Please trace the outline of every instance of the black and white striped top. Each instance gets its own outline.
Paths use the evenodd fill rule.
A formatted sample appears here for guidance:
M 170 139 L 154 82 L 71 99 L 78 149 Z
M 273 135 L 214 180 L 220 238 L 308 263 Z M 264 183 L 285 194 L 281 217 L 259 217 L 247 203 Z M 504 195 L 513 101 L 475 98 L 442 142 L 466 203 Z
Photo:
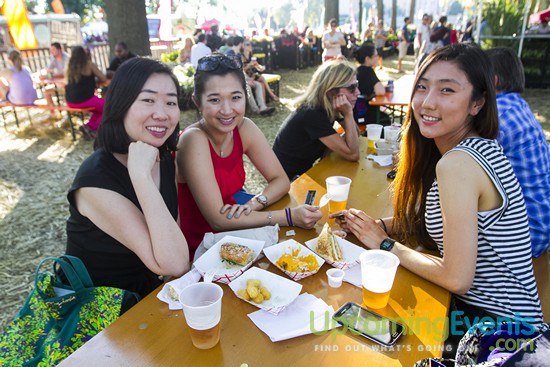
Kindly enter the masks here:
M 542 313 L 533 272 L 529 228 L 526 210 L 521 189 L 510 164 L 504 155 L 501 146 L 494 140 L 478 138 L 467 138 L 450 151 L 462 151 L 472 156 L 488 175 L 503 198 L 502 207 L 486 212 L 478 212 L 478 252 L 475 276 L 470 290 L 464 295 L 458 297 L 466 303 L 477 306 L 498 316 L 532 318 L 529 323 L 538 326 L 542 321 Z M 437 180 L 435 180 L 427 196 L 427 204 L 425 216 L 427 231 L 437 244 L 441 254 L 443 254 L 443 226 Z

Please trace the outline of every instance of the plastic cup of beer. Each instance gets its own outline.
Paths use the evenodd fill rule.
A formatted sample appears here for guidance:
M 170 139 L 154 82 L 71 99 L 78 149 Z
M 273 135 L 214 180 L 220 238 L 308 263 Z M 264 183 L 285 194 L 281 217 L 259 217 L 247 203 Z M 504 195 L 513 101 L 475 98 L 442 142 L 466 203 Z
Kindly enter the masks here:
M 350 187 L 352 181 L 350 178 L 343 176 L 331 176 L 326 179 L 327 193 L 330 199 L 329 204 L 329 213 L 335 213 L 346 209 L 347 203 Z
M 387 251 L 381 250 L 367 250 L 360 255 L 363 302 L 367 308 L 376 309 L 384 308 L 388 302 L 390 293 L 394 280 L 397 268 L 400 262 L 397 256 Z
M 401 130 L 400 126 L 395 125 L 391 125 L 389 126 L 384 126 L 383 131 L 384 129 L 384 139 L 389 143 L 395 143 L 398 141 Z
M 368 154 L 373 154 L 375 151 L 375 142 L 379 140 L 380 140 L 383 128 L 383 125 L 377 124 L 367 124 L 366 127 L 367 131 L 368 145 Z
M 220 335 L 221 304 L 223 293 L 222 289 L 218 284 L 201 282 L 193 284 L 185 288 L 180 294 L 179 299 L 182 306 L 186 322 L 189 328 L 192 342 L 195 347 L 201 349 L 209 349 L 215 346 L 219 341 Z

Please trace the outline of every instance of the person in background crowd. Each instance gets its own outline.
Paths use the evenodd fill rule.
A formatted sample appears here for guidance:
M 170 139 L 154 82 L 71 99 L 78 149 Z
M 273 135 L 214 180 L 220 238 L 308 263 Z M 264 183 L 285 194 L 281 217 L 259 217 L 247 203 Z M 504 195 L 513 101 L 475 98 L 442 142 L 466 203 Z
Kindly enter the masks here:
M 451 44 L 455 44 L 458 43 L 458 33 L 456 29 L 454 29 L 454 25 L 451 23 L 450 22 L 447 26 L 448 30 L 449 28 L 450 36 L 450 42 Z
M 388 32 L 384 28 L 383 21 L 379 19 L 377 28 L 374 35 L 374 44 L 377 51 L 378 57 L 378 68 L 383 70 L 383 54 L 385 45 L 388 38 Z
M 206 36 L 203 32 L 197 35 L 197 41 L 195 45 L 192 46 L 191 51 L 191 55 L 190 60 L 194 67 L 196 68 L 198 64 L 198 60 L 205 56 L 211 55 L 212 53 L 211 49 L 206 45 Z
M 422 62 L 427 56 L 430 52 L 436 48 L 437 42 L 431 42 L 432 29 L 432 25 L 433 19 L 432 15 L 425 14 L 422 19 L 422 27 L 421 32 L 423 33 L 422 38 L 422 45 L 419 54 L 419 58 L 417 59 L 416 70 L 418 70 Z M 424 20 L 426 17 L 426 22 L 424 27 Z
M 18 50 L 13 49 L 8 52 L 8 60 L 11 65 L 0 71 L 0 99 L 3 99 L 15 105 L 32 105 L 37 98 L 37 94 L 33 84 L 30 69 L 23 65 L 23 60 L 21 54 Z
M 260 129 L 249 119 L 245 117 L 246 101 L 246 82 L 240 58 L 216 54 L 202 58 L 199 62 L 194 79 L 194 89 L 193 100 L 200 112 L 201 119 L 187 128 L 180 137 L 176 156 L 177 166 L 178 196 L 182 230 L 188 241 L 191 255 L 195 253 L 205 233 L 244 228 L 252 228 L 270 225 L 290 226 L 294 225 L 304 228 L 312 228 L 322 215 L 318 207 L 303 205 L 288 210 L 260 211 L 288 193 L 290 184 L 280 164 Z M 246 181 L 243 156 L 246 155 L 266 180 L 267 185 L 260 194 L 254 196 L 241 191 Z
M 184 39 L 184 47 L 180 50 L 179 61 L 181 65 L 183 65 L 191 62 L 191 58 L 192 48 L 194 46 L 194 42 L 192 37 L 187 35 Z
M 548 286 L 548 248 L 550 248 L 550 150 L 543 130 L 540 124 L 536 119 L 528 104 L 520 95 L 524 90 L 525 80 L 523 64 L 512 48 L 496 47 L 485 51 L 494 67 L 496 96 L 500 128 L 498 139 L 517 177 L 523 192 L 529 218 L 532 252 L 535 269 L 541 269 L 535 273 L 544 276 L 536 278 L 540 290 L 543 285 Z
M 411 100 L 412 113 L 408 114 L 403 126 L 400 158 L 394 183 L 394 217 L 374 220 L 361 210 L 353 209 L 331 214 L 332 219 L 344 214 L 344 220 L 336 219 L 343 229 L 353 234 L 368 248 L 390 251 L 400 259 L 400 265 L 453 293 L 451 310 L 464 312 L 462 317 L 471 320 L 487 317 L 497 323 L 500 317 L 523 320 L 536 328 L 542 326 L 541 306 L 533 274 L 528 218 L 520 185 L 510 164 L 496 140 L 499 128 L 492 67 L 487 55 L 476 45 L 460 43 L 443 47 L 432 52 L 421 65 L 416 77 L 415 86 Z M 413 250 L 418 245 L 428 248 L 438 248 L 440 257 Z M 466 332 L 469 325 L 456 323 L 456 331 Z M 446 343 L 457 347 L 453 338 Z M 450 337 L 460 338 L 457 332 Z
M 428 21 L 429 19 L 429 14 L 423 14 L 421 23 L 417 30 L 415 38 L 415 57 L 417 65 L 422 56 L 424 47 L 425 47 L 425 42 L 429 41 L 429 33 L 430 33 Z
M 367 102 L 376 96 L 385 95 L 385 87 L 379 79 L 374 69 L 377 64 L 378 54 L 373 44 L 366 42 L 361 45 L 354 55 L 357 61 L 360 65 L 357 68 L 357 75 L 358 87 L 363 100 L 358 100 L 354 108 L 354 113 L 356 121 L 361 124 L 380 123 L 389 124 L 391 121 L 390 117 L 384 112 L 378 110 L 379 106 L 369 106 Z M 377 121 L 377 112 L 379 113 L 380 121 Z
M 398 56 L 397 69 L 399 73 L 403 73 L 402 66 L 402 62 L 407 54 L 410 38 L 410 32 L 408 26 L 410 23 L 410 18 L 405 16 L 404 20 L 404 24 L 401 30 L 399 37 L 399 44 L 398 49 L 399 53 Z
M 65 69 L 69 56 L 67 53 L 63 51 L 61 44 L 58 42 L 53 42 L 50 47 L 50 53 L 52 57 L 46 69 L 41 72 L 40 77 L 41 81 L 47 79 L 63 78 L 64 76 Z M 62 94 L 63 89 L 59 89 L 53 84 L 48 84 L 43 89 L 43 94 L 48 106 L 52 107 L 56 106 L 53 100 L 53 96 L 57 93 L 58 95 Z M 52 110 L 50 113 L 52 118 L 56 118 L 56 111 Z
M 106 73 L 107 78 L 113 78 L 114 74 L 120 65 L 127 60 L 138 56 L 131 52 L 130 52 L 126 43 L 124 42 L 118 42 L 115 46 L 114 50 L 115 56 L 111 61 Z
M 143 298 L 163 283 L 162 276 L 179 277 L 190 269 L 189 252 L 187 242 L 177 223 L 178 215 L 174 160 L 172 154 L 176 149 L 179 126 L 180 111 L 178 107 L 179 84 L 168 67 L 161 63 L 147 58 L 132 58 L 118 69 L 107 92 L 104 117 L 99 132 L 96 149 L 81 165 L 67 196 L 69 202 L 70 216 L 67 222 L 67 244 L 66 253 L 80 258 L 84 263 L 95 285 L 116 287 L 139 293 Z
M 80 46 L 72 47 L 71 54 L 66 71 L 66 99 L 68 107 L 81 108 L 92 108 L 90 120 L 85 124 L 79 128 L 86 139 L 95 139 L 102 117 L 105 100 L 95 95 L 96 87 L 96 78 L 100 83 L 107 81 L 106 77 L 92 61 L 88 50 Z
M 330 30 L 328 30 L 323 34 L 322 41 L 323 52 L 322 56 L 324 62 L 335 59 L 342 54 L 341 47 L 346 45 L 346 41 L 344 37 L 343 33 L 338 30 L 338 24 L 336 19 L 330 19 L 329 24 Z
M 303 96 L 298 99 L 296 109 L 286 118 L 278 132 L 273 145 L 273 150 L 281 163 L 289 179 L 293 180 L 311 168 L 315 161 L 332 151 L 336 152 L 346 160 L 355 161 L 359 160 L 359 138 L 357 125 L 353 115 L 353 108 L 359 96 L 358 84 L 355 69 L 352 64 L 342 59 L 337 59 L 322 64 L 315 72 Z M 333 127 L 334 122 L 338 119 L 345 132 L 341 137 Z
M 218 30 L 219 32 L 219 27 L 216 23 L 211 26 L 211 30 L 207 33 L 206 40 L 206 45 L 210 48 L 213 53 L 215 52 L 225 43 L 221 36 L 219 35 Z
M 262 73 L 265 69 L 264 65 L 259 64 L 257 60 L 253 55 L 252 45 L 250 40 L 245 39 L 243 43 L 242 53 L 243 63 L 243 69 L 247 77 L 247 81 L 250 79 L 258 83 L 261 83 L 264 94 L 264 99 L 266 90 L 270 97 L 273 101 L 278 102 L 279 98 L 270 87 L 268 83 L 262 75 Z

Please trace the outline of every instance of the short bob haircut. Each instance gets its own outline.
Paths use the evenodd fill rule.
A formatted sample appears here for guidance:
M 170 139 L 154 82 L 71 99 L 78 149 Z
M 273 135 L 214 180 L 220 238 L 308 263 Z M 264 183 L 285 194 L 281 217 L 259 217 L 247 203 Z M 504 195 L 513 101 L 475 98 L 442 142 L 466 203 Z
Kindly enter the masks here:
M 99 129 L 95 148 L 102 148 L 111 153 L 127 154 L 129 146 L 132 141 L 125 130 L 124 123 L 124 119 L 128 111 L 137 98 L 146 82 L 152 74 L 164 74 L 169 76 L 172 80 L 176 88 L 178 99 L 179 101 L 181 95 L 179 84 L 176 78 L 167 66 L 157 61 L 145 58 L 136 57 L 125 61 L 117 70 L 109 86 L 105 100 L 105 104 L 103 116 Z M 179 133 L 179 124 L 177 124 L 175 130 L 159 149 L 161 152 L 169 150 L 175 152 Z
M 339 113 L 335 110 L 329 97 L 328 92 L 342 87 L 356 76 L 356 70 L 353 65 L 343 58 L 336 59 L 323 63 L 315 72 L 303 96 L 299 97 L 296 104 L 298 108 L 313 109 L 322 109 L 327 112 L 328 116 L 331 121 L 335 121 L 339 117 Z
M 524 91 L 525 81 L 524 69 L 521 61 L 513 49 L 506 47 L 497 47 L 485 50 L 485 52 L 491 61 L 495 74 L 498 78 L 496 85 L 497 92 L 512 92 L 521 93 Z
M 198 66 L 194 78 L 194 90 L 193 95 L 195 104 L 199 109 L 201 106 L 201 98 L 204 92 L 206 84 L 212 76 L 223 76 L 231 74 L 235 76 L 239 82 L 246 97 L 247 94 L 247 85 L 245 75 L 242 68 L 232 69 L 227 67 L 220 61 L 218 67 L 209 71 L 201 71 Z M 227 56 L 216 52 L 209 56 L 205 56 L 205 58 L 231 59 Z M 202 57 L 199 61 L 199 66 L 201 63 Z

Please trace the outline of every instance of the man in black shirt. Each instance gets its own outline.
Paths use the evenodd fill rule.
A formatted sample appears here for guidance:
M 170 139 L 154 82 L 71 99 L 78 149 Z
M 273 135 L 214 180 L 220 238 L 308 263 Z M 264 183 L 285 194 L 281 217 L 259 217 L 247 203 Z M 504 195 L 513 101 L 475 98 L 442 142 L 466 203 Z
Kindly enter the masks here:
M 125 61 L 129 59 L 138 56 L 128 50 L 128 45 L 124 42 L 118 42 L 115 46 L 114 52 L 115 56 L 111 61 L 106 74 L 107 78 L 113 78 L 114 74 L 120 65 Z

